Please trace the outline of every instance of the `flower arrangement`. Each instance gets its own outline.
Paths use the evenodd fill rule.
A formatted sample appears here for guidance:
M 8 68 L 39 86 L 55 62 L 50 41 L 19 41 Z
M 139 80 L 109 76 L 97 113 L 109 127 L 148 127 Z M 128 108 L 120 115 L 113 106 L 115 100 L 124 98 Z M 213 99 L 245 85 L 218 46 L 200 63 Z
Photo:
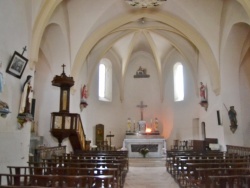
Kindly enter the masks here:
M 143 155 L 144 159 L 146 156 L 146 155 L 149 151 L 149 149 L 144 147 L 140 149 L 139 152 L 139 153 Z

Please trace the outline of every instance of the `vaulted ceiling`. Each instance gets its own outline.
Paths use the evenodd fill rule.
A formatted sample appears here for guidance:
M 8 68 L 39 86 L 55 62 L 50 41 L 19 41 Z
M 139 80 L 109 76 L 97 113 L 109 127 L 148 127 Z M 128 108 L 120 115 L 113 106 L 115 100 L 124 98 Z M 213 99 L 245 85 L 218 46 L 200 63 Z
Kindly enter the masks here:
M 46 27 L 49 23 L 58 6 L 64 3 L 64 7 L 67 11 L 70 18 L 70 12 L 78 11 L 71 8 L 75 2 L 75 8 L 80 9 L 80 6 L 92 8 L 98 15 L 96 20 L 91 22 L 92 26 L 92 30 L 85 27 L 84 29 L 88 31 L 87 37 L 82 42 L 73 57 L 73 64 L 71 73 L 74 77 L 78 77 L 82 64 L 94 53 L 96 62 L 110 52 L 114 53 L 122 63 L 121 68 L 121 83 L 124 78 L 129 63 L 134 54 L 143 51 L 153 57 L 161 81 L 163 69 L 168 58 L 173 51 L 178 52 L 185 60 L 189 64 L 194 76 L 197 74 L 197 67 L 198 59 L 200 55 L 205 59 L 205 63 L 207 70 L 210 75 L 211 84 L 215 93 L 218 94 L 220 89 L 219 60 L 219 56 L 217 51 L 218 45 L 221 41 L 216 41 L 217 38 L 210 31 L 211 28 L 223 31 L 223 20 L 226 13 L 222 11 L 224 6 L 229 6 L 231 2 L 232 6 L 241 5 L 248 15 L 250 11 L 250 2 L 247 0 L 237 0 L 238 4 L 233 1 L 223 2 L 215 0 L 208 2 L 199 2 L 195 1 L 185 2 L 181 0 L 168 0 L 162 6 L 153 8 L 135 8 L 128 5 L 122 0 L 109 0 L 105 3 L 99 3 L 95 1 L 90 2 L 86 1 L 55 0 L 55 1 L 46 0 L 41 3 L 41 10 L 38 14 L 34 24 L 32 45 L 31 60 L 35 63 L 37 62 L 38 54 L 41 38 Z M 198 16 L 201 11 L 210 12 L 214 10 L 214 12 L 208 16 Z M 89 11 L 90 18 L 96 16 Z M 204 22 L 207 21 L 207 26 Z

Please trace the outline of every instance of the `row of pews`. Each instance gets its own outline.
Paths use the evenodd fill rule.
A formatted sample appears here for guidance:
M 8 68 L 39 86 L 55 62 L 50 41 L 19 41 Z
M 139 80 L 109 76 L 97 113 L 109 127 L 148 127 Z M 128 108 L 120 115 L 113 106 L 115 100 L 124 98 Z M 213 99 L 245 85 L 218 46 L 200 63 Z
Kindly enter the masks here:
M 125 178 L 129 168 L 128 151 L 83 151 L 83 152 L 71 154 L 66 154 L 59 156 L 54 156 L 49 159 L 44 159 L 38 162 L 28 162 L 27 166 L 7 166 L 9 173 L 5 174 L 0 174 L 0 187 L 29 187 L 27 188 L 36 187 L 70 187 L 93 188 L 91 187 L 100 188 L 122 188 L 124 184 Z
M 168 151 L 167 155 L 168 154 L 166 162 L 166 168 L 179 185 L 180 187 L 187 188 L 250 188 L 250 155 L 239 155 L 238 153 L 215 151 Z

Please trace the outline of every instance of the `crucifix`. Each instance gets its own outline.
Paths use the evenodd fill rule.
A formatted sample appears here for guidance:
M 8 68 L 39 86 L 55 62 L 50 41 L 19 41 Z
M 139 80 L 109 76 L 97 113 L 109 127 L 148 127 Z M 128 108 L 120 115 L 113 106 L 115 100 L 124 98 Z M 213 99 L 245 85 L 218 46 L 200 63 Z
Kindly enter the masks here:
M 27 52 L 27 48 L 26 45 L 23 49 L 22 56 L 26 50 Z
M 63 75 L 64 73 L 64 68 L 67 66 L 63 64 L 62 66 L 63 70 Z
M 113 137 L 115 136 L 111 134 L 111 132 L 110 130 L 110 134 L 106 135 L 106 137 L 109 137 L 110 141 L 110 150 L 111 148 L 111 137 Z
M 137 107 L 139 107 L 141 110 L 141 120 L 143 120 L 143 108 L 146 108 L 147 106 L 148 105 L 144 105 L 142 100 L 139 106 L 138 104 Z

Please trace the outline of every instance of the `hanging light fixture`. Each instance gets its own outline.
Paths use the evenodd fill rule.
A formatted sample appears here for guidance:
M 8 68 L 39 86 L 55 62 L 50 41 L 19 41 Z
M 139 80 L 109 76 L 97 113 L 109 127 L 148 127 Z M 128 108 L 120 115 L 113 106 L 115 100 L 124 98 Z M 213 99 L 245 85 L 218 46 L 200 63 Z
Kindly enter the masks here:
M 143 8 L 157 7 L 158 6 L 167 1 L 168 0 L 125 0 L 125 2 L 126 2 L 130 5 L 134 7 Z

